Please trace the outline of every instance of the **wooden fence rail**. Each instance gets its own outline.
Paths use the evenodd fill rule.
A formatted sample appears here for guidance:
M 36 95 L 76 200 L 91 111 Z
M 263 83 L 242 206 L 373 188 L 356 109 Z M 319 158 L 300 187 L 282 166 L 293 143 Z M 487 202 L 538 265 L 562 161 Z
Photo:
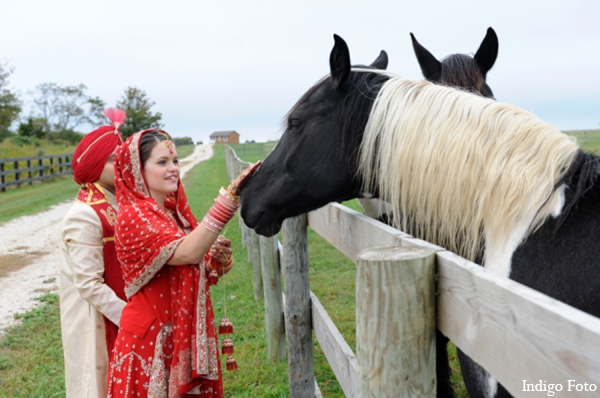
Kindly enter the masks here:
M 30 185 L 35 181 L 40 181 L 72 173 L 71 163 L 73 154 L 62 154 L 60 155 L 49 155 L 34 157 L 20 157 L 16 158 L 0 159 L 0 191 L 5 192 L 7 187 L 15 185 L 19 186 L 26 183 Z
M 291 397 L 313 398 L 318 392 L 311 387 L 314 377 L 312 365 L 312 339 L 305 328 L 310 325 L 345 395 L 349 397 L 379 396 L 432 396 L 436 382 L 431 370 L 436 362 L 430 341 L 422 338 L 429 332 L 426 321 L 431 314 L 437 313 L 436 327 L 464 352 L 480 364 L 516 397 L 547 396 L 523 390 L 524 380 L 532 384 L 540 382 L 561 384 L 566 396 L 580 397 L 598 396 L 600 380 L 600 320 L 511 280 L 489 273 L 485 269 L 442 248 L 418 239 L 338 204 L 329 204 L 304 216 L 286 220 L 283 229 L 283 270 L 286 282 L 285 312 Z M 370 285 L 366 289 L 372 293 L 368 309 L 357 305 L 357 357 L 351 350 L 315 296 L 309 292 L 307 246 L 297 239 L 306 235 L 306 226 L 311 228 L 357 265 L 357 304 L 363 300 L 366 281 L 394 282 L 393 291 L 404 293 L 404 299 L 414 288 L 417 280 L 422 280 L 422 293 L 411 294 L 408 304 L 389 295 L 390 286 Z M 437 276 L 437 287 L 431 277 L 397 278 L 398 267 L 410 270 L 406 265 L 387 261 L 389 257 L 383 257 L 384 265 L 367 266 L 369 254 L 377 247 L 387 247 L 374 252 L 394 251 L 388 248 L 422 248 L 434 253 Z M 375 339 L 366 331 L 366 325 L 374 322 L 381 328 L 394 326 L 396 331 L 421 325 L 417 333 L 379 333 Z M 241 162 L 229 148 L 226 159 L 230 173 L 241 171 L 248 164 Z M 403 356 L 414 363 L 401 367 L 382 352 L 382 346 L 395 351 L 398 358 Z M 249 252 L 260 249 L 251 246 L 253 232 L 243 227 L 244 240 Z M 409 274 L 422 271 L 427 276 L 424 256 Z M 592 392 L 575 387 L 566 392 L 571 384 L 582 386 L 586 384 L 597 389 Z M 427 300 L 434 288 L 437 295 L 435 302 Z M 390 273 L 390 278 L 377 277 L 383 272 Z M 422 308 L 423 315 L 419 317 L 414 308 Z M 382 313 L 390 325 L 383 326 Z M 288 286 L 288 280 L 296 280 L 295 286 Z M 369 372 L 376 367 L 377 374 Z

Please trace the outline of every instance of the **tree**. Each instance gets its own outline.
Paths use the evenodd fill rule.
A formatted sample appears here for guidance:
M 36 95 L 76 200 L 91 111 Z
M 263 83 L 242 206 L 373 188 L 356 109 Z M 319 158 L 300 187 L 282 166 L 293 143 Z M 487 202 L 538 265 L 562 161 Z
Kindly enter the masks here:
M 191 145 L 195 144 L 194 143 L 193 140 L 189 137 L 176 137 L 178 138 L 173 138 L 173 140 L 176 146 Z
M 47 133 L 44 129 L 47 123 L 44 119 L 40 118 L 35 118 L 31 117 L 28 117 L 26 122 L 21 122 L 18 127 L 17 131 L 20 136 L 27 137 L 36 138 L 40 139 L 45 138 Z
M 33 117 L 46 120 L 46 124 L 44 128 L 46 132 L 72 130 L 81 124 L 88 123 L 94 125 L 99 125 L 103 123 L 99 117 L 100 111 L 104 106 L 104 102 L 97 97 L 91 98 L 86 95 L 87 88 L 83 83 L 76 86 L 60 86 L 55 83 L 42 83 L 36 87 L 37 93 L 34 97 L 33 101 L 36 107 Z
M 156 128 L 158 129 L 164 127 L 160 122 L 162 118 L 162 114 L 158 112 L 152 113 L 150 109 L 155 105 L 155 102 L 150 100 L 147 96 L 146 92 L 134 87 L 128 87 L 121 99 L 117 104 L 117 108 L 124 110 L 127 117 L 123 125 L 120 129 L 124 139 L 125 139 L 137 132 L 145 129 Z
M 22 103 L 18 96 L 19 95 L 8 88 L 10 75 L 12 74 L 13 70 L 7 66 L 6 62 L 0 62 L 0 135 L 3 136 L 10 134 L 9 129 L 11 125 L 18 117 L 21 112 L 22 108 L 21 109 Z
M 89 106 L 88 117 L 88 123 L 92 125 L 95 128 L 108 124 L 108 121 L 106 117 L 102 112 L 106 107 L 105 102 L 98 97 L 92 97 L 88 99 Z

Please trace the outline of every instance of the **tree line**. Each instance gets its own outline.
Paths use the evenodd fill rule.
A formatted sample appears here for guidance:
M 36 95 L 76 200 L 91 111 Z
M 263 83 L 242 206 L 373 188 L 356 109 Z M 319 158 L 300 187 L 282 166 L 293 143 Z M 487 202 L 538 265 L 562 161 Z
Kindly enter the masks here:
M 88 94 L 86 85 L 61 85 L 50 82 L 40 83 L 32 94 L 31 110 L 29 115 L 23 115 L 23 100 L 17 91 L 11 89 L 9 79 L 14 70 L 5 62 L 0 62 L 0 142 L 7 138 L 20 145 L 33 143 L 40 140 L 47 140 L 51 142 L 66 142 L 77 144 L 85 134 L 75 130 L 82 125 L 90 125 L 94 128 L 108 124 L 106 117 L 102 114 L 102 110 L 108 107 L 102 99 Z M 145 91 L 135 87 L 128 87 L 115 106 L 125 111 L 127 118 L 120 129 L 125 139 L 138 131 L 149 128 L 162 128 L 162 113 L 150 110 L 156 103 L 150 99 Z M 191 138 L 178 138 L 178 142 L 193 144 Z

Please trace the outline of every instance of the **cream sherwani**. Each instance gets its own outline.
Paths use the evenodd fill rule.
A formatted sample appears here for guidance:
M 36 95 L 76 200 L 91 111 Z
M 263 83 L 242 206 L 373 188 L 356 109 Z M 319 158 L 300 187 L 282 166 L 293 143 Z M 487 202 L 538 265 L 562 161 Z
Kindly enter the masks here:
M 67 397 L 74 398 L 106 397 L 108 366 L 108 358 L 103 315 L 118 326 L 125 302 L 118 297 L 111 288 L 104 284 L 103 237 L 101 221 L 93 209 L 85 203 L 76 202 L 63 219 L 61 242 L 64 260 L 60 265 L 59 279 L 60 309 L 62 339 L 65 362 L 65 377 Z M 106 190 L 107 201 L 116 209 L 115 196 Z

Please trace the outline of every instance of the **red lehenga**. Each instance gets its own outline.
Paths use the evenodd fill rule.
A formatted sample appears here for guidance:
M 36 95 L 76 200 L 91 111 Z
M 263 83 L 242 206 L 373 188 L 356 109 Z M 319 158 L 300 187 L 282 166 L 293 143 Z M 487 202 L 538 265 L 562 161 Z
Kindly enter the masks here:
M 115 232 L 117 254 L 122 267 L 128 301 L 123 311 L 120 327 L 109 368 L 108 397 L 223 397 L 222 378 L 212 306 L 210 299 L 205 265 L 169 266 L 165 264 L 186 234 L 198 226 L 198 222 L 191 212 L 182 186 L 166 200 L 165 206 L 172 214 L 162 209 L 149 194 L 142 172 L 139 154 L 139 142 L 144 132 L 133 134 L 115 153 L 116 187 L 119 210 Z

